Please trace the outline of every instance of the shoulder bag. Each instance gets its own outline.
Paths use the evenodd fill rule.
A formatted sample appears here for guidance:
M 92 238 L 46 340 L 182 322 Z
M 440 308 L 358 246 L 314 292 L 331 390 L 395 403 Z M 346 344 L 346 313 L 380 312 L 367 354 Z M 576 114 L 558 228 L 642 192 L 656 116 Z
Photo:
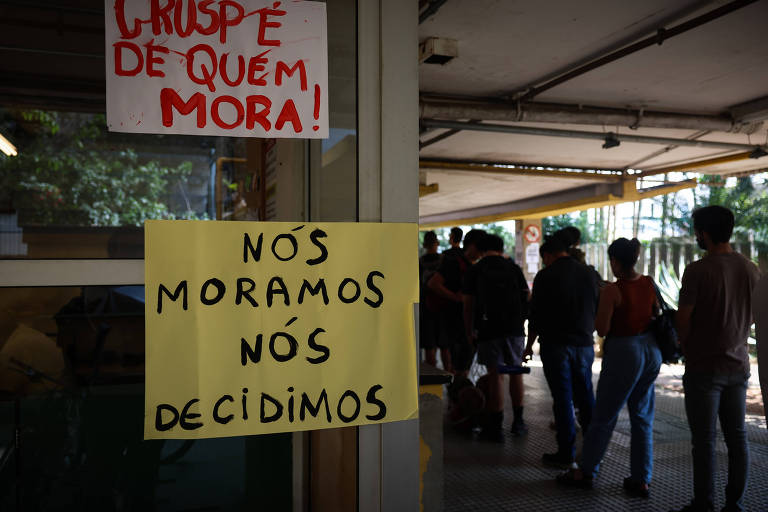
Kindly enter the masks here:
M 655 282 L 651 279 L 661 311 L 659 315 L 651 321 L 651 330 L 654 335 L 661 352 L 663 363 L 670 364 L 677 363 L 682 355 L 675 325 L 675 317 L 676 311 L 669 306 L 663 298 L 658 287 Z

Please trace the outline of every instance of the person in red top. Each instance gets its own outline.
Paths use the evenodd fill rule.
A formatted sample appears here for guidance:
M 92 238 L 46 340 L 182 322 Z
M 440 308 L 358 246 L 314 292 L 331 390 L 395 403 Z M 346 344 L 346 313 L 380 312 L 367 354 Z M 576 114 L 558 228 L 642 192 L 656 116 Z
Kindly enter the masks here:
M 606 338 L 593 418 L 585 437 L 580 468 L 570 470 L 557 477 L 559 483 L 584 487 L 591 487 L 624 403 L 628 405 L 631 424 L 630 476 L 624 480 L 624 488 L 629 494 L 647 497 L 652 473 L 652 428 L 654 416 L 654 383 L 659 372 L 662 360 L 661 353 L 650 330 L 651 323 L 658 310 L 655 285 L 650 277 L 638 274 L 634 269 L 641 246 L 637 239 L 618 238 L 608 247 L 611 268 L 618 281 L 606 286 L 601 292 L 595 324 L 598 334 Z

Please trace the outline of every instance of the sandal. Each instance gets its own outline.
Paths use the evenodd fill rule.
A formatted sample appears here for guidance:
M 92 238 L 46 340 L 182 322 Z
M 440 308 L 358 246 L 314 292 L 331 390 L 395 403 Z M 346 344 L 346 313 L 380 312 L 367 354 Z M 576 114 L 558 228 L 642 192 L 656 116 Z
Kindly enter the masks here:
M 574 469 L 570 469 L 563 473 L 559 474 L 556 478 L 557 483 L 568 486 L 586 489 L 592 489 L 593 485 L 593 479 L 585 476 L 580 470 Z M 580 477 L 581 478 L 577 478 L 577 470 Z
M 649 483 L 647 486 L 643 483 L 630 477 L 628 477 L 623 480 L 623 487 L 627 493 L 631 496 L 646 498 L 649 498 L 650 494 L 649 487 Z

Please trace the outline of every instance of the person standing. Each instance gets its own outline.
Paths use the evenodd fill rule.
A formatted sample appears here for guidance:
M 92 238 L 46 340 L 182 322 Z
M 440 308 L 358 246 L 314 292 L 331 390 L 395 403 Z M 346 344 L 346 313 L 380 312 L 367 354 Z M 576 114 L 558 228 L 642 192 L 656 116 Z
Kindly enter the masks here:
M 469 371 L 474 354 L 466 339 L 463 318 L 463 308 L 461 292 L 465 273 L 472 263 L 481 256 L 477 244 L 485 233 L 481 230 L 470 230 L 464 239 L 464 248 L 462 252 L 461 245 L 463 232 L 458 226 L 451 229 L 449 241 L 452 247 L 442 253 L 439 267 L 428 283 L 429 289 L 442 299 L 439 315 L 439 337 L 442 343 L 450 347 L 452 354 L 453 369 L 456 374 L 466 376 Z
M 545 266 L 534 278 L 531 301 L 528 340 L 524 355 L 527 360 L 533 356 L 533 345 L 538 337 L 540 344 L 540 354 L 545 375 L 553 400 L 557 446 L 557 452 L 542 454 L 542 461 L 545 465 L 562 468 L 569 468 L 574 461 L 576 432 L 574 417 L 574 404 L 579 410 L 580 421 L 583 432 L 588 430 L 595 401 L 592 386 L 592 366 L 594 359 L 593 337 L 595 316 L 598 299 L 598 291 L 594 272 L 567 254 L 568 243 L 558 236 L 547 238 L 539 249 Z
M 753 314 L 755 325 L 757 348 L 759 378 L 763 400 L 766 423 L 768 425 L 768 387 L 768 275 L 762 277 L 754 289 L 753 302 Z
M 498 235 L 486 234 L 478 244 L 483 257 L 467 271 L 463 289 L 463 304 L 465 332 L 470 344 L 477 345 L 478 363 L 486 366 L 488 374 L 488 400 L 486 408 L 488 415 L 482 426 L 481 439 L 503 442 L 502 430 L 504 402 L 502 381 L 504 376 L 498 372 L 501 366 L 521 366 L 525 343 L 523 326 L 528 295 L 528 287 L 522 271 L 516 263 L 504 257 L 504 242 Z M 526 429 L 523 417 L 523 406 L 522 402 L 523 388 L 522 375 L 511 376 L 515 392 L 513 406 L 514 416 L 512 432 L 521 435 Z
M 635 269 L 641 246 L 637 239 L 618 238 L 608 247 L 610 265 L 617 281 L 606 286 L 601 291 L 595 325 L 598 335 L 606 337 L 595 406 L 588 432 L 585 437 L 580 468 L 563 473 L 556 478 L 559 483 L 589 488 L 597 475 L 600 463 L 606 451 L 620 412 L 626 402 L 628 407 L 631 425 L 630 476 L 624 480 L 624 488 L 631 495 L 648 497 L 652 472 L 654 403 L 655 399 L 654 383 L 659 372 L 662 360 L 661 352 L 650 329 L 653 318 L 660 312 L 654 282 L 650 277 L 638 274 Z
M 435 231 L 428 231 L 424 234 L 423 245 L 425 252 L 419 259 L 420 293 L 420 320 L 419 324 L 420 338 L 420 343 L 425 352 L 425 361 L 432 366 L 436 366 L 437 349 L 439 348 L 443 367 L 448 372 L 452 371 L 450 346 L 443 343 L 439 335 L 439 309 L 441 302 L 434 292 L 428 288 L 426 284 L 435 273 L 440 263 L 440 256 L 438 252 L 438 240 Z
M 745 424 L 746 394 L 750 372 L 747 339 L 752 319 L 752 292 L 760 276 L 757 267 L 742 255 L 734 251 L 729 243 L 734 227 L 734 214 L 723 206 L 709 206 L 693 211 L 693 225 L 697 243 L 707 253 L 704 257 L 688 265 L 683 274 L 676 322 L 685 362 L 684 386 L 686 411 L 692 439 L 693 471 L 693 501 L 681 510 L 685 512 L 713 511 L 715 504 L 715 455 L 716 427 L 718 416 L 728 450 L 728 478 L 723 511 L 741 511 L 748 477 L 749 455 Z

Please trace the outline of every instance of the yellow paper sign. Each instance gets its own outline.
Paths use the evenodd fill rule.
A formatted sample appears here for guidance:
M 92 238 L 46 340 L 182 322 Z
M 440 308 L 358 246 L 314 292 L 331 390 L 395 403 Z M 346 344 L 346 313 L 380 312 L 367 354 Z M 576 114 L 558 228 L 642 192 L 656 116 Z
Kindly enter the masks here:
M 175 221 L 147 221 L 145 225 L 146 351 L 145 439 L 207 438 L 305 430 L 395 421 L 416 417 L 418 408 L 416 353 L 412 304 L 418 301 L 418 271 L 413 245 L 418 236 L 416 224 L 314 223 Z

